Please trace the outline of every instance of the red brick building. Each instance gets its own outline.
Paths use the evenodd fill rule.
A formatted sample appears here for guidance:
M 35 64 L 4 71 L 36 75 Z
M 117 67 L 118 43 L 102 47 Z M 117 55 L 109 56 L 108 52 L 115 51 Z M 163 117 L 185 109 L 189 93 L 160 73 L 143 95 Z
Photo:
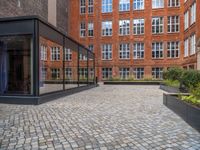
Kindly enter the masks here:
M 96 55 L 96 72 L 100 80 L 104 79 L 115 78 L 128 79 L 132 78 L 137 79 L 161 79 L 163 70 L 173 66 L 182 66 L 188 69 L 200 69 L 200 64 L 196 63 L 200 58 L 197 53 L 200 42 L 200 0 L 121 0 L 75 0 L 70 1 L 69 20 L 69 35 L 81 43 L 93 49 Z M 188 28 L 185 27 L 186 21 L 188 19 Z M 188 11 L 188 16 L 186 15 L 186 11 Z

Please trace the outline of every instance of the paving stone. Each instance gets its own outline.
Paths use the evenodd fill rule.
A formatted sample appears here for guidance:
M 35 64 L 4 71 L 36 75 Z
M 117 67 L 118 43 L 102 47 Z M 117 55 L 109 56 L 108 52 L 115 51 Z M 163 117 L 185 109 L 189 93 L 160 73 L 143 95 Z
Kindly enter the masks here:
M 200 149 L 200 134 L 186 123 L 177 115 L 163 105 L 162 101 L 163 97 L 163 91 L 160 90 L 158 86 L 125 86 L 121 85 L 117 86 L 109 85 L 102 85 L 96 88 L 69 96 L 37 106 L 17 105 L 0 104 L 0 149 L 47 149 L 86 150 L 103 150 L 110 150 L 114 149 L 123 150 L 153 149 L 161 150 L 165 149 L 182 150 L 187 149 L 192 150 L 196 150 Z

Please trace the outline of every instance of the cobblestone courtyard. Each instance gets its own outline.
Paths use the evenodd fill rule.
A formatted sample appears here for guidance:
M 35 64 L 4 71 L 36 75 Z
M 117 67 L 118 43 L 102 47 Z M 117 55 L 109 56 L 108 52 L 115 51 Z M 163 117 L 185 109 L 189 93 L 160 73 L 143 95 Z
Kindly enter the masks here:
M 188 125 L 180 118 L 170 110 L 165 107 L 162 103 L 162 99 L 163 91 L 159 90 L 159 86 L 110 86 L 100 85 L 102 86 L 76 94 L 47 103 L 37 106 L 10 105 L 4 104 L 0 104 L 0 149 L 73 149 L 77 150 L 92 149 L 99 149 L 103 150 L 110 149 L 125 149 L 129 150 L 136 149 L 174 149 L 186 150 L 200 149 L 200 134 Z

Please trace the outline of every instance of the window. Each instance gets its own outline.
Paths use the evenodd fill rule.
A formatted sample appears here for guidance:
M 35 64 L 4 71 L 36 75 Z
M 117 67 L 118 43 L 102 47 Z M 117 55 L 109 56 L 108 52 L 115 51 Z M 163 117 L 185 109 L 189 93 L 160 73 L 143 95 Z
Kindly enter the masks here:
M 152 8 L 164 8 L 164 0 L 152 0 Z
M 175 32 L 179 32 L 179 20 L 180 22 L 179 16 L 168 16 L 168 32 L 170 33 Z
M 47 68 L 42 68 L 42 81 L 45 81 L 47 77 Z
M 133 34 L 135 35 L 144 34 L 144 19 L 134 19 L 133 22 Z
M 130 33 L 130 20 L 120 20 L 119 23 L 119 34 L 122 35 L 129 35 Z
M 90 80 L 94 79 L 94 68 L 90 68 L 89 71 L 89 78 Z
M 129 11 L 130 9 L 130 0 L 119 0 L 119 11 Z
M 41 57 L 40 55 L 41 60 L 46 61 L 47 59 L 47 47 L 43 45 L 41 45 Z
M 163 33 L 163 32 L 164 28 L 163 30 L 164 26 L 164 24 L 163 26 L 164 22 L 163 17 L 153 17 L 152 20 L 152 33 L 155 34 L 159 33 Z
M 120 44 L 120 46 L 118 47 L 120 47 L 119 51 L 119 55 L 120 57 L 118 58 L 123 59 L 129 59 L 130 57 L 130 45 L 126 43 L 127 44 Z
M 88 0 L 88 13 L 91 14 L 94 12 L 94 0 Z
M 140 10 L 144 9 L 144 0 L 134 0 L 133 5 L 133 9 L 136 10 Z
M 79 60 L 83 61 L 87 61 L 87 56 L 84 54 L 80 53 L 79 56 Z
M 180 5 L 180 0 L 168 0 L 168 7 L 179 7 Z
M 102 35 L 105 36 L 112 36 L 112 21 L 103 21 L 102 24 Z
M 81 22 L 80 27 L 80 37 L 85 37 L 86 35 L 86 27 L 85 22 Z
M 79 75 L 80 79 L 87 79 L 88 77 L 87 71 L 88 72 L 87 68 L 79 68 Z
M 112 12 L 112 0 L 102 0 L 102 13 L 107 13 Z
M 95 45 L 91 44 L 88 46 L 89 50 L 93 52 L 94 48 L 94 46 Z
M 86 12 L 86 5 L 85 0 L 80 0 L 80 12 L 81 14 L 85 14 Z
M 71 49 L 66 49 L 65 47 L 65 61 L 71 61 L 72 59 L 72 53 Z
M 143 79 L 144 77 L 144 68 L 134 68 L 134 73 L 135 79 Z
M 53 80 L 60 79 L 60 69 L 58 68 L 54 68 L 52 69 L 51 70 L 51 76 Z
M 130 71 L 130 69 L 128 68 L 120 68 L 119 70 L 120 74 L 120 78 L 123 79 L 129 79 Z
M 189 46 L 188 48 L 189 44 L 188 40 L 187 38 L 184 42 L 184 57 L 187 57 L 188 55 L 188 50 Z
M 196 38 L 195 34 L 191 36 L 190 39 L 190 55 L 192 55 L 196 53 Z
M 112 58 L 112 45 L 110 44 L 103 44 L 102 47 L 102 60 L 111 60 Z
M 191 20 L 190 23 L 192 24 L 196 22 L 196 3 L 194 3 L 191 7 L 191 17 L 190 15 Z
M 167 45 L 167 57 L 170 58 L 178 58 L 179 57 L 180 47 L 180 46 L 178 41 L 173 41 L 175 42 L 168 42 Z
M 154 59 L 159 58 L 163 58 L 163 43 L 161 42 L 156 42 L 152 43 L 152 58 Z
M 72 68 L 65 68 L 65 79 L 72 79 Z
M 189 26 L 189 11 L 187 11 L 186 13 L 185 11 L 184 18 L 184 29 L 186 30 Z
M 155 79 L 163 79 L 163 68 L 157 67 L 156 68 L 152 68 L 152 78 Z
M 94 37 L 94 26 L 93 22 L 89 22 L 88 25 L 88 36 L 92 37 L 93 35 Z
M 134 55 L 133 53 L 134 56 L 134 59 L 143 59 L 144 57 L 144 43 L 138 42 L 136 43 L 134 43 L 133 51 Z
M 60 59 L 60 48 L 58 47 L 52 47 L 51 50 L 51 61 L 59 61 Z
M 111 79 L 112 77 L 112 68 L 102 68 L 102 78 L 105 79 Z

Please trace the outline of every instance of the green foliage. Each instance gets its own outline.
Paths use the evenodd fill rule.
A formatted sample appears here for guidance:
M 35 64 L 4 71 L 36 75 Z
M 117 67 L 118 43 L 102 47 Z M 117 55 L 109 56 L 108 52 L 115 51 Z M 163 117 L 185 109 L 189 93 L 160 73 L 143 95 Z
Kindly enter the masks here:
M 164 80 L 163 83 L 168 86 L 173 87 L 178 87 L 176 88 L 180 87 L 180 82 L 177 80 Z
M 197 86 L 200 82 L 200 72 L 195 70 L 185 70 L 182 74 L 180 80 L 186 88 L 190 89 L 193 88 L 197 87 Z
M 182 69 L 178 67 L 172 67 L 174 68 L 169 68 L 168 70 L 163 73 L 163 78 L 167 80 L 173 80 L 171 81 L 176 80 L 180 81 L 180 78 L 183 72 L 183 69 Z

